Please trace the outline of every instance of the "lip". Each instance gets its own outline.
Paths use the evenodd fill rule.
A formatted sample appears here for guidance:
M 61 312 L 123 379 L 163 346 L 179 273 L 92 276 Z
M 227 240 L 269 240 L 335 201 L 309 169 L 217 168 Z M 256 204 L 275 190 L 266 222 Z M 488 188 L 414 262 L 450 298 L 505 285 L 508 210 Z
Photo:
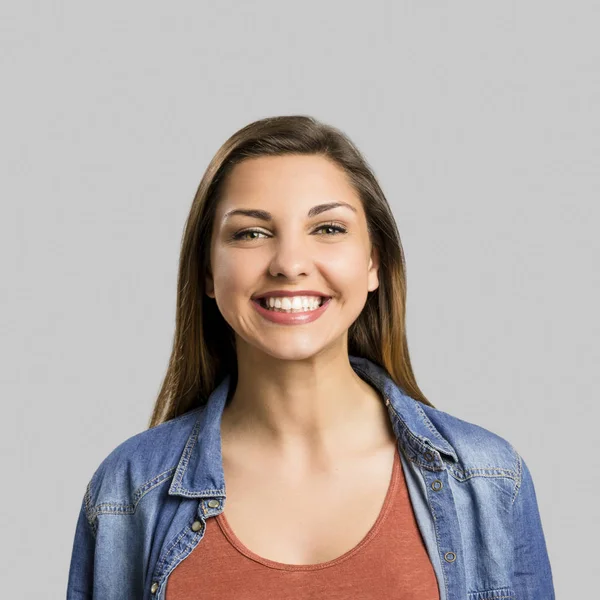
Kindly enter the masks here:
M 313 290 L 296 290 L 292 291 L 280 290 L 271 291 L 256 295 L 252 297 L 252 300 L 259 300 L 266 297 L 283 297 L 306 296 L 315 296 L 327 298 L 331 298 L 331 296 L 326 295 L 321 292 Z
M 298 325 L 310 323 L 321 317 L 331 303 L 331 297 L 327 297 L 321 306 L 315 310 L 303 312 L 292 313 L 278 312 L 265 309 L 260 303 L 260 299 L 252 299 L 252 304 L 260 315 L 266 319 L 277 324 L 286 325 Z M 310 294 L 304 293 L 300 295 L 319 295 L 314 293 Z M 273 294 L 264 294 L 268 296 Z

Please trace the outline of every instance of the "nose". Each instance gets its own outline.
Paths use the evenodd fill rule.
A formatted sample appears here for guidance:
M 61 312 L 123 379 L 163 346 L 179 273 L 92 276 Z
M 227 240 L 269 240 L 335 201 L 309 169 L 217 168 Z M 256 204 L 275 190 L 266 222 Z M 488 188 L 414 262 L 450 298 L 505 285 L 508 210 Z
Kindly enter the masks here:
M 272 258 L 269 265 L 269 273 L 274 277 L 281 275 L 292 280 L 302 275 L 307 275 L 311 273 L 313 261 L 312 251 L 306 243 L 299 239 L 289 239 L 286 241 L 281 241 L 275 245 Z

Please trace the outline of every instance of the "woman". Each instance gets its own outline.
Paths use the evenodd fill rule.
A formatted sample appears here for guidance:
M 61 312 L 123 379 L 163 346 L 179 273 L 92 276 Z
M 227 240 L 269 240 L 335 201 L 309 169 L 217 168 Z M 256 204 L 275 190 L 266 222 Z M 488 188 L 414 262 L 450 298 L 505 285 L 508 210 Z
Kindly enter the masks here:
M 173 600 L 201 598 L 238 599 L 279 598 L 470 600 L 554 598 L 552 576 L 530 470 L 510 443 L 491 432 L 435 408 L 420 391 L 411 368 L 405 329 L 406 283 L 403 251 L 392 212 L 371 170 L 354 145 L 338 130 L 303 115 L 262 119 L 236 132 L 215 155 L 201 182 L 187 220 L 181 252 L 175 339 L 168 371 L 147 430 L 123 442 L 102 461 L 86 488 L 76 529 L 68 585 L 67 598 L 123 599 L 150 598 Z

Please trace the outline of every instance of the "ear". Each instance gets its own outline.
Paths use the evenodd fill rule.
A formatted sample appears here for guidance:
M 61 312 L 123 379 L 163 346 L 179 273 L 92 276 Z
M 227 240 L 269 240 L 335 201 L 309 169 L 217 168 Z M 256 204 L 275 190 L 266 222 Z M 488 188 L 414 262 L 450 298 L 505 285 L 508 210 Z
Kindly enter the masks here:
M 206 295 L 212 298 L 215 298 L 214 289 L 214 281 L 211 273 L 210 270 L 207 270 L 205 278 L 205 291 Z
M 380 262 L 380 256 L 379 251 L 377 247 L 373 245 L 371 255 L 369 266 L 368 279 L 368 291 L 373 291 L 379 287 L 379 278 L 378 274 Z

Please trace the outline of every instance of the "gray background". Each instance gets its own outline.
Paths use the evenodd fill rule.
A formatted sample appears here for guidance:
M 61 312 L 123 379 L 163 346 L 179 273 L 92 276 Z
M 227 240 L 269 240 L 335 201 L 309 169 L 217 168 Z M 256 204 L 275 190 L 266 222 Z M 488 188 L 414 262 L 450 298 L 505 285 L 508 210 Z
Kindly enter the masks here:
M 301 2 L 21 2 L 0 8 L 1 117 L 1 368 L 3 486 L 1 511 L 3 598 L 63 598 L 77 514 L 87 481 L 102 459 L 120 442 L 144 429 L 167 365 L 174 326 L 177 259 L 183 226 L 196 188 L 212 155 L 231 133 L 254 119 L 279 114 L 309 114 L 341 128 L 356 142 L 374 169 L 393 208 L 405 248 L 408 267 L 408 335 L 415 373 L 422 389 L 437 407 L 502 435 L 522 453 L 532 470 L 559 598 L 577 598 L 597 588 L 598 491 L 599 283 L 600 148 L 599 9 L 596 2 Z

